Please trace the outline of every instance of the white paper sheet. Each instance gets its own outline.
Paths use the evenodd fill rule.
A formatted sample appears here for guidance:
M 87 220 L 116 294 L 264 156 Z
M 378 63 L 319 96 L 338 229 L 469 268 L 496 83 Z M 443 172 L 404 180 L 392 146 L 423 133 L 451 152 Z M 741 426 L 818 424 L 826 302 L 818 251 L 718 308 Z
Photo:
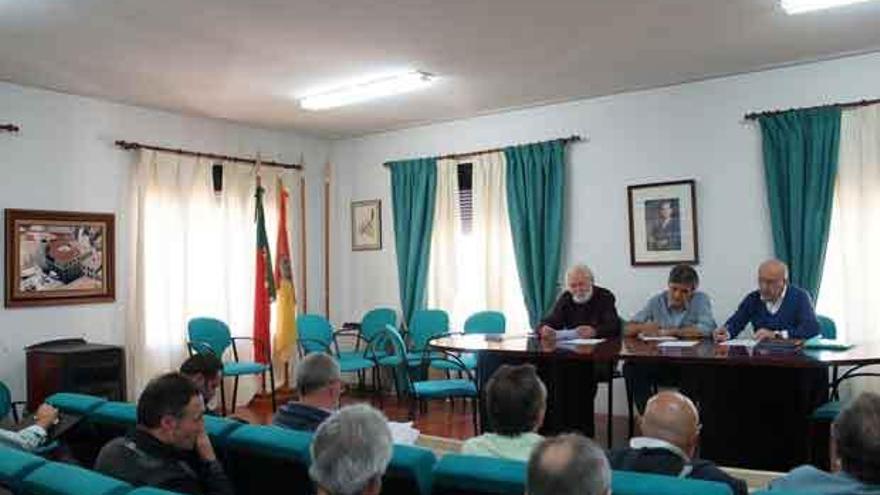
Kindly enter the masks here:
M 393 442 L 396 444 L 413 445 L 420 435 L 420 431 L 414 428 L 412 422 L 399 422 L 389 421 L 388 425 L 392 435 Z
M 602 338 L 595 338 L 591 339 L 583 338 L 576 338 L 560 341 L 559 340 L 558 345 L 595 345 L 601 343 L 606 340 Z
M 749 339 L 732 339 L 734 340 L 729 340 L 721 343 L 721 345 L 726 346 L 733 346 L 750 347 L 748 348 L 754 347 L 757 343 L 757 341 Z
M 692 340 L 688 340 L 684 341 L 669 341 L 661 342 L 657 347 L 672 348 L 685 348 L 694 346 L 698 344 L 698 341 Z
M 670 341 L 675 341 L 678 339 L 673 336 L 651 336 L 639 334 L 639 339 L 643 341 L 657 341 L 661 342 Z

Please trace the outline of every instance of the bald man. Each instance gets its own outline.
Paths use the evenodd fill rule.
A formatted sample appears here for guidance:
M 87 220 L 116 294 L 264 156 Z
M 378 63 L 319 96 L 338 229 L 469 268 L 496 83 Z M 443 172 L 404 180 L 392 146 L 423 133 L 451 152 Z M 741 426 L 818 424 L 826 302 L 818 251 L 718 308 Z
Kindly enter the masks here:
M 612 469 L 649 473 L 721 482 L 729 485 L 736 495 L 747 495 L 748 491 L 746 483 L 725 473 L 711 462 L 694 458 L 699 441 L 701 425 L 696 407 L 690 399 L 677 392 L 665 391 L 657 394 L 649 400 L 640 423 L 643 436 L 631 438 L 629 448 L 612 451 L 609 456 Z
M 742 331 L 746 324 L 750 323 L 754 331 L 755 341 L 777 338 L 808 339 L 819 334 L 819 326 L 809 294 L 801 288 L 788 284 L 788 268 L 785 263 L 775 259 L 764 261 L 759 267 L 758 274 L 759 289 L 748 294 L 725 324 L 713 332 L 714 339 L 719 342 L 734 338 Z

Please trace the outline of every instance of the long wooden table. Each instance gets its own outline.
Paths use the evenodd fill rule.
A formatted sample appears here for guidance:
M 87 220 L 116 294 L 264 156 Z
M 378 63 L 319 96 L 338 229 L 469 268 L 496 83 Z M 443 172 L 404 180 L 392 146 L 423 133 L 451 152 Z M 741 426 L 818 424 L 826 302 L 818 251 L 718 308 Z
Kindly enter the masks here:
M 828 367 L 880 364 L 880 342 L 860 343 L 846 351 L 804 350 L 794 353 L 765 352 L 758 348 L 733 347 L 702 340 L 692 347 L 670 348 L 632 338 L 607 340 L 597 345 L 573 345 L 564 341 L 546 341 L 528 336 L 506 336 L 501 340 L 491 340 L 480 334 L 451 336 L 433 340 L 431 346 L 449 351 L 478 353 L 478 379 L 482 384 L 500 363 L 535 362 L 544 381 L 562 380 L 567 384 L 548 396 L 548 421 L 544 432 L 551 434 L 578 426 L 558 423 L 572 420 L 570 416 L 561 412 L 574 408 L 590 416 L 583 421 L 592 421 L 592 405 L 585 409 L 586 394 L 578 393 L 571 384 L 581 384 L 584 390 L 595 390 L 594 368 L 613 370 L 620 360 L 683 367 L 684 386 L 700 408 L 702 422 L 700 456 L 725 465 L 777 471 L 784 471 L 808 461 L 809 437 L 808 419 L 812 410 L 826 400 L 828 395 Z M 577 368 L 569 363 L 593 364 Z

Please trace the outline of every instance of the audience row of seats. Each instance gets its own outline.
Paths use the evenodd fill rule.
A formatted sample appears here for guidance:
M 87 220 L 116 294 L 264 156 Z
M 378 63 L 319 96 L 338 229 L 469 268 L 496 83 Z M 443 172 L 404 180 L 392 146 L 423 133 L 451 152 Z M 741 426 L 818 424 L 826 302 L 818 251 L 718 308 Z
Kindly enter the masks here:
M 35 495 L 175 495 L 175 492 L 146 487 L 136 488 L 126 483 L 74 465 L 47 461 L 41 457 L 8 447 L 0 446 L 0 485 L 9 489 L 16 493 Z
M 308 466 L 310 462 L 309 447 L 312 434 L 270 426 L 248 425 L 224 418 L 206 417 L 206 428 L 222 461 L 235 485 L 237 493 L 272 493 L 280 487 L 309 487 Z M 419 447 L 396 445 L 383 485 L 383 493 L 444 494 L 521 494 L 525 491 L 526 463 L 483 457 L 448 454 L 438 461 L 432 451 Z M 111 402 L 85 395 L 61 393 L 50 397 L 47 401 L 63 412 L 83 415 L 84 419 L 72 441 L 102 444 L 111 437 L 122 434 L 136 424 L 136 412 L 134 404 Z M 668 495 L 685 493 L 699 495 L 724 495 L 732 493 L 726 484 L 654 475 L 614 471 L 612 478 L 613 493 L 620 495 Z M 4 478 L 29 480 L 21 471 L 10 471 L 5 462 L 0 464 Z M 94 460 L 89 454 L 85 456 L 72 445 L 75 457 L 85 465 L 91 465 Z M 73 494 L 86 492 L 62 491 L 34 491 L 34 493 Z M 89 492 L 99 494 L 131 493 L 111 489 Z M 23 466 L 21 470 L 31 472 L 34 467 Z M 50 469 L 79 469 L 71 467 L 56 467 Z

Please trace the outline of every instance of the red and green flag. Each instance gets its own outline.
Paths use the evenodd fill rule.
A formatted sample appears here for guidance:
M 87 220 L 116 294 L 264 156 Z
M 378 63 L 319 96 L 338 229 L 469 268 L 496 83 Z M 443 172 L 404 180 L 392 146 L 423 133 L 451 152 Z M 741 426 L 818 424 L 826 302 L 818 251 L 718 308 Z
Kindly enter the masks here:
M 261 185 L 259 176 L 257 176 L 256 199 L 256 242 L 254 320 L 253 334 L 254 342 L 254 353 L 255 361 L 265 364 L 270 364 L 271 355 L 269 351 L 270 341 L 270 306 L 275 297 L 275 284 L 271 258 L 265 224 L 265 218 L 263 206 L 263 197 L 265 190 Z

